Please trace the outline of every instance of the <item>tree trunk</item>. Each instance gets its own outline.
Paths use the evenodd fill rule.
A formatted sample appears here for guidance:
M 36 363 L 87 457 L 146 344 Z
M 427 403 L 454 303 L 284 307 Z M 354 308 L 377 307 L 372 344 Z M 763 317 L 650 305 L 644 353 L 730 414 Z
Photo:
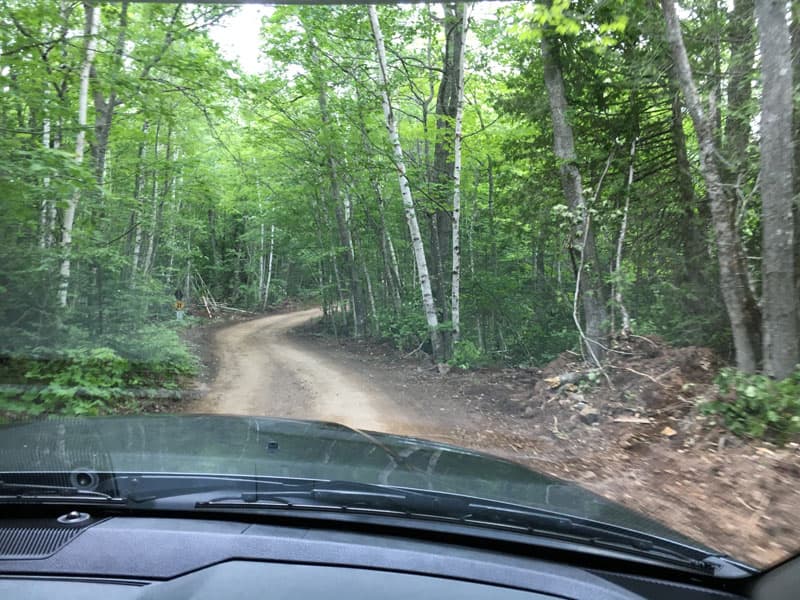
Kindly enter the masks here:
M 154 166 L 152 172 L 151 205 L 151 225 L 148 237 L 147 249 L 142 269 L 144 273 L 149 273 L 153 263 L 158 235 L 159 219 L 158 201 L 159 197 L 158 177 L 157 169 L 160 144 L 160 130 L 161 124 L 159 120 L 156 126 L 153 160 Z
M 400 312 L 402 300 L 401 296 L 402 292 L 402 283 L 399 270 L 399 265 L 392 239 L 386 224 L 384 205 L 384 201 L 378 184 L 376 182 L 375 187 L 378 203 L 383 250 L 387 273 L 387 283 L 391 289 L 391 292 L 396 314 Z
M 732 14 L 728 24 L 728 41 L 731 53 L 727 87 L 727 107 L 725 123 L 725 139 L 723 149 L 729 167 L 725 171 L 727 183 L 735 186 L 740 175 L 744 174 L 747 166 L 747 148 L 750 141 L 751 122 L 754 112 L 751 108 L 752 100 L 752 73 L 755 56 L 754 17 L 754 0 L 734 0 Z
M 347 305 L 343 292 L 344 288 L 343 286 L 337 259 L 339 253 L 337 245 L 331 241 L 329 255 L 331 260 L 331 264 L 335 282 L 338 300 L 337 309 L 337 313 L 344 311 Z M 324 220 L 322 227 L 318 227 L 322 231 L 330 231 L 330 216 L 327 204 L 322 198 L 316 198 L 317 202 L 320 208 L 321 215 Z M 287 276 L 287 288 L 289 279 Z M 334 319 L 337 317 L 334 314 Z
M 453 228 L 456 222 L 452 211 L 442 207 L 448 207 L 454 198 L 455 146 L 455 121 L 457 117 L 459 98 L 459 82 L 463 83 L 463 54 L 466 28 L 465 3 L 443 3 L 444 17 L 442 22 L 445 43 L 440 82 L 436 98 L 435 112 L 436 118 L 436 142 L 434 146 L 433 166 L 430 173 L 432 194 L 436 202 L 436 207 L 432 216 L 432 239 L 434 243 L 432 255 L 436 277 L 433 287 L 436 300 L 442 310 L 446 310 L 448 301 L 453 302 L 452 273 L 456 266 L 452 264 Z M 443 340 L 444 350 L 448 355 L 457 334 L 453 332 L 452 340 L 449 333 L 445 333 Z M 449 297 L 446 275 L 449 271 L 451 275 Z M 451 255 L 448 261 L 448 249 Z
M 707 224 L 710 218 L 706 203 L 700 204 L 694 190 L 684 131 L 682 104 L 680 97 L 680 88 L 674 71 L 671 76 L 671 83 L 674 87 L 672 95 L 671 135 L 675 156 L 675 174 L 682 210 L 682 224 L 684 275 L 691 289 L 691 305 L 694 312 L 699 313 L 707 304 L 700 296 L 707 288 L 707 283 L 703 270 L 706 260 L 706 250 Z
M 270 230 L 270 239 L 269 252 L 267 264 L 267 275 L 264 293 L 264 297 L 262 307 L 262 311 L 265 310 L 268 304 L 270 287 L 272 278 L 274 254 L 275 230 L 275 225 L 272 223 Z
M 793 100 L 792 63 L 789 27 L 786 18 L 786 4 L 778 0 L 757 0 L 758 26 L 761 54 L 762 86 L 760 133 L 761 141 L 760 187 L 762 200 L 763 346 L 764 370 L 766 374 L 777 379 L 784 379 L 792 374 L 799 360 L 794 275 L 793 176 L 792 104 Z
M 600 266 L 597 257 L 593 229 L 587 221 L 588 213 L 583 193 L 581 174 L 578 168 L 572 127 L 568 120 L 568 106 L 565 92 L 558 48 L 546 35 L 542 37 L 541 46 L 545 82 L 547 90 L 554 130 L 554 147 L 559 166 L 563 190 L 570 210 L 579 217 L 584 226 L 579 227 L 583 239 L 579 249 L 583 266 L 579 289 L 583 310 L 588 353 L 599 361 L 604 358 L 607 339 L 607 313 Z
M 340 245 L 346 250 L 346 270 L 345 275 L 349 284 L 353 316 L 353 333 L 355 337 L 360 337 L 364 331 L 365 323 L 364 297 L 362 287 L 361 279 L 356 260 L 348 213 L 349 198 L 341 193 L 338 171 L 338 166 L 330 140 L 330 116 L 327 103 L 326 81 L 317 74 L 318 100 L 324 135 L 328 138 L 324 145 L 327 159 L 331 193 L 338 229 Z M 312 39 L 312 60 L 317 70 L 319 63 L 316 52 L 316 42 Z
M 207 212 L 209 236 L 209 240 L 211 252 L 211 264 L 212 268 L 216 268 L 219 263 L 219 257 L 217 245 L 216 228 L 216 214 L 213 208 L 209 208 Z
M 50 177 L 46 175 L 43 179 L 43 191 L 45 195 L 41 202 L 40 219 L 39 246 L 41 250 L 49 247 L 49 242 L 52 236 L 52 225 L 49 220 L 50 207 L 53 202 L 49 197 Z M 42 134 L 42 144 L 45 149 L 49 149 L 51 144 L 51 128 L 50 119 L 45 117 L 43 121 Z
M 634 177 L 634 164 L 637 139 L 635 137 L 631 143 L 629 169 L 626 185 L 624 209 L 617 243 L 615 271 L 616 278 L 615 285 L 615 295 L 614 300 L 620 312 L 622 321 L 621 332 L 622 336 L 627 336 L 630 332 L 631 327 L 629 314 L 624 304 L 622 288 L 623 280 L 621 266 L 622 268 L 622 256 L 627 229 L 631 189 Z
M 260 234 L 259 257 L 259 269 L 258 292 L 258 301 L 264 305 L 264 290 L 265 268 L 265 262 L 266 258 L 265 253 L 265 225 L 263 220 L 260 225 Z
M 79 130 L 76 137 L 75 154 L 75 163 L 79 165 L 83 164 L 86 141 L 86 132 L 90 73 L 95 56 L 100 16 L 99 7 L 88 3 L 84 5 L 85 11 L 85 22 L 84 31 L 86 38 L 83 63 L 80 78 L 78 117 L 78 126 Z M 64 213 L 61 240 L 61 246 L 63 255 L 60 268 L 60 279 L 58 297 L 59 304 L 62 308 L 67 306 L 67 302 L 71 271 L 71 252 L 72 234 L 77 207 L 81 196 L 81 187 L 76 187 L 69 199 Z
M 800 95 L 795 93 L 795 102 L 793 108 L 793 131 L 794 153 L 793 189 L 795 198 L 794 207 L 794 243 L 795 277 L 795 297 L 800 299 Z M 792 2 L 792 29 L 791 34 L 793 77 L 793 83 L 796 87 L 800 82 L 800 2 Z M 800 302 L 798 302 L 796 321 L 800 325 Z
M 103 92 L 99 89 L 94 92 L 94 104 L 96 113 L 95 120 L 95 137 L 93 149 L 93 156 L 95 172 L 95 177 L 99 187 L 102 188 L 105 177 L 105 165 L 114 110 L 117 104 L 116 79 L 123 65 L 123 57 L 128 21 L 128 1 L 124 0 L 121 5 L 120 14 L 119 29 L 113 52 L 113 64 L 110 76 L 111 89 L 107 100 L 104 97 Z M 93 77 L 97 78 L 93 65 Z
M 673 0 L 660 0 L 665 17 L 667 37 L 679 81 L 697 136 L 700 149 L 701 168 L 706 185 L 716 237 L 720 275 L 721 290 L 731 324 L 738 368 L 745 373 L 753 373 L 758 369 L 760 346 L 760 315 L 749 289 L 743 252 L 733 219 L 733 204 L 726 194 L 719 168 L 716 161 L 716 147 L 711 123 L 705 114 L 695 84 L 684 45 L 679 21 Z
M 140 263 L 143 234 L 142 222 L 143 200 L 144 176 L 144 163 L 146 152 L 146 138 L 149 128 L 149 122 L 145 120 L 142 126 L 142 139 L 138 145 L 136 173 L 134 181 L 134 185 L 133 198 L 135 207 L 133 215 L 134 239 L 132 254 L 131 269 L 131 277 L 134 278 Z
M 460 338 L 460 296 L 461 262 L 460 229 L 461 207 L 462 133 L 464 96 L 464 59 L 467 30 L 467 16 L 464 4 L 457 4 L 455 10 L 456 16 L 460 15 L 460 21 L 457 26 L 460 30 L 459 35 L 455 36 L 458 41 L 455 64 L 456 80 L 456 104 L 455 127 L 453 145 L 453 204 L 452 227 L 452 266 L 451 305 L 452 337 L 454 345 Z
M 385 122 L 394 154 L 395 166 L 398 172 L 399 184 L 418 272 L 422 301 L 431 340 L 435 361 L 441 361 L 443 357 L 440 331 L 435 302 L 433 297 L 427 263 L 413 199 L 406 171 L 405 161 L 395 119 L 390 100 L 387 67 L 384 42 L 375 6 L 370 4 L 368 10 L 375 43 L 379 69 L 379 77 Z
M 376 337 L 380 335 L 378 315 L 372 283 L 372 281 L 364 254 L 363 249 L 359 246 L 360 265 L 364 276 L 371 315 L 372 326 L 370 334 Z

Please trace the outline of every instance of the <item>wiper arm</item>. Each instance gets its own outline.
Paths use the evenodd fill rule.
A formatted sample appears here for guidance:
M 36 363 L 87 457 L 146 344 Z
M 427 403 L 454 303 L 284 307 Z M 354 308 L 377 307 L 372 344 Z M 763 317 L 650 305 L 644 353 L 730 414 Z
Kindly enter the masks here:
M 219 497 L 195 503 L 196 509 L 243 510 L 276 509 L 304 509 L 324 511 L 345 511 L 422 518 L 502 529 L 578 543 L 670 563 L 685 568 L 713 574 L 729 559 L 684 544 L 622 527 L 536 508 L 526 507 L 495 501 L 470 498 L 431 491 L 332 481 L 334 482 L 310 482 L 277 490 L 254 491 Z
M 94 501 L 120 503 L 125 503 L 126 500 L 103 492 L 88 490 L 67 486 L 21 483 L 10 483 L 0 480 L 0 503 L 17 502 L 21 500 L 28 501 L 37 501 L 70 500 L 79 499 L 83 501 Z

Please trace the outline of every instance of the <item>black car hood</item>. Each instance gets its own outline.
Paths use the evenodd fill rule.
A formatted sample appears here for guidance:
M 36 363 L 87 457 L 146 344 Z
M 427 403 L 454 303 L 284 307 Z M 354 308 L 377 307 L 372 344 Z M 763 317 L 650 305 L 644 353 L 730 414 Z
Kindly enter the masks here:
M 699 545 L 652 520 L 579 487 L 532 470 L 515 463 L 454 446 L 412 438 L 355 430 L 335 423 L 255 417 L 207 415 L 152 415 L 114 417 L 49 419 L 0 427 L 0 479 L 4 472 L 71 472 L 87 470 L 120 473 L 175 473 L 289 477 L 348 481 L 425 489 L 509 502 L 601 521 L 693 545 Z

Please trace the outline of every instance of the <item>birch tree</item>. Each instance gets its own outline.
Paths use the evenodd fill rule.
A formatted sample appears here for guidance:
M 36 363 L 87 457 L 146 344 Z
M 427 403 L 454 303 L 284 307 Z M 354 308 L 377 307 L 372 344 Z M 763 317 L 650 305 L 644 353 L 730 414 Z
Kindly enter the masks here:
M 78 115 L 77 122 L 79 130 L 76 137 L 75 148 L 75 163 L 79 165 L 83 164 L 86 142 L 86 133 L 90 76 L 93 62 L 95 57 L 100 15 L 99 7 L 91 3 L 86 3 L 84 7 L 85 13 L 85 21 L 84 30 L 86 37 L 83 63 L 80 76 Z M 63 218 L 61 242 L 61 248 L 63 254 L 59 271 L 60 279 L 58 298 L 59 304 L 62 308 L 67 306 L 71 269 L 71 251 L 73 230 L 76 212 L 81 196 L 81 187 L 77 187 L 69 199 Z
M 269 251 L 267 263 L 267 273 L 265 286 L 263 292 L 262 311 L 265 310 L 268 304 L 270 287 L 273 273 L 273 263 L 275 239 L 275 226 L 273 222 L 270 227 L 270 236 Z M 263 229 L 263 223 L 262 225 L 262 231 Z
M 389 86 L 385 45 L 375 5 L 370 4 L 368 10 L 376 51 L 379 75 L 379 81 L 385 124 L 393 150 L 395 166 L 397 170 L 401 195 L 412 244 L 419 281 L 423 306 L 433 349 L 434 359 L 438 361 L 442 359 L 442 344 L 436 307 L 432 292 L 430 278 L 424 248 L 406 168 L 405 161 L 389 93 Z
M 461 214 L 461 182 L 462 160 L 462 132 L 463 124 L 465 64 L 464 57 L 465 53 L 468 17 L 465 4 L 457 5 L 456 15 L 460 15 L 460 41 L 456 63 L 457 80 L 456 87 L 457 106 L 455 120 L 453 170 L 453 203 L 452 226 L 452 272 L 451 295 L 451 315 L 454 345 L 460 338 L 460 301 L 461 255 L 460 224 Z

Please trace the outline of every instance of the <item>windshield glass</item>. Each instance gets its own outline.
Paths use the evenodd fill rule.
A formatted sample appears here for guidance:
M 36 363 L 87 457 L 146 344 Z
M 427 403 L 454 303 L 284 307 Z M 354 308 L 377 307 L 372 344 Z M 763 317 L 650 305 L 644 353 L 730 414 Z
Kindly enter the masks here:
M 0 9 L 0 484 L 43 484 L 42 473 L 67 474 L 52 485 L 99 489 L 93 472 L 226 475 L 293 478 L 405 487 L 500 501 L 581 517 L 716 551 L 763 569 L 800 549 L 796 512 L 800 502 L 800 150 L 793 149 L 800 136 L 800 13 L 769 1 L 502 2 L 297 6 L 5 0 Z M 496 509 L 480 519 L 504 524 Z

